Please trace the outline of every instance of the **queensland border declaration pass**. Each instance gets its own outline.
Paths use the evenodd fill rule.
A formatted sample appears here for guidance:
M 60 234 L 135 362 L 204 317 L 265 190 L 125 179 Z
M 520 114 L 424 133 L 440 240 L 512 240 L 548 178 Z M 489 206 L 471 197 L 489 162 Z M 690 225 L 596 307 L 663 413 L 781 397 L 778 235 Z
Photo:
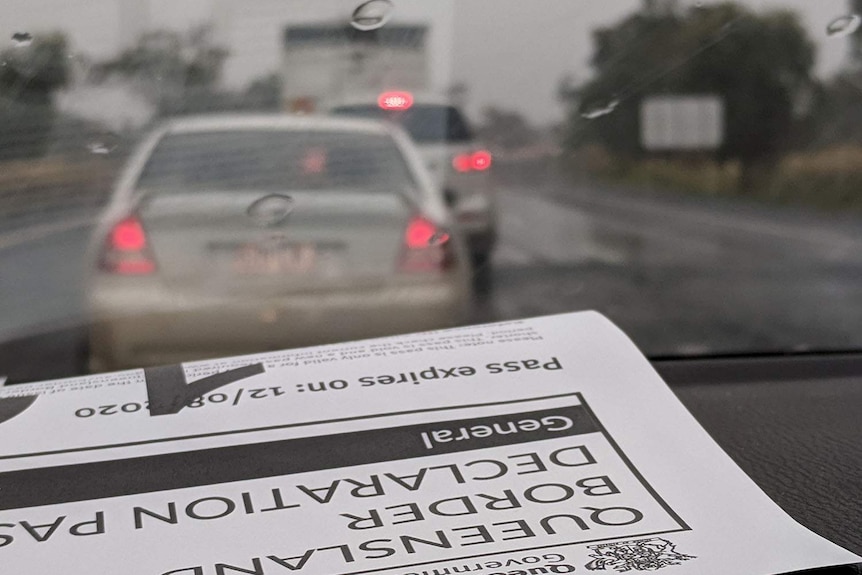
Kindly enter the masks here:
M 631 342 L 607 320 L 596 313 L 580 313 L 312 348 L 0 388 L 0 563 L 3 573 L 85 575 L 110 572 L 131 575 L 325 575 L 378 573 L 396 575 L 527 575 L 660 571 L 679 575 L 774 574 L 861 561 L 858 557 L 810 532 L 789 518 L 729 459 L 683 407 Z

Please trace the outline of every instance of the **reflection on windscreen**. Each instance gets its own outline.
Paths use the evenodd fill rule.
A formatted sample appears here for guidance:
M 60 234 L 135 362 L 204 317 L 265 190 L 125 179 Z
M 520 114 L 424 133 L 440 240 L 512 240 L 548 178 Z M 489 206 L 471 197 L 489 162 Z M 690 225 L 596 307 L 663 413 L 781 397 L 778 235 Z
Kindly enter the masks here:
M 373 105 L 348 105 L 336 107 L 333 111 L 336 115 L 352 116 L 388 120 L 399 124 L 406 129 L 415 142 L 422 143 L 468 142 L 473 138 L 465 120 L 456 108 L 451 106 L 418 104 L 405 111 L 387 111 Z
M 389 137 L 336 132 L 324 134 L 295 131 L 262 131 L 220 131 L 167 135 L 160 141 L 146 165 L 137 183 L 139 189 L 182 192 L 192 190 L 290 190 L 313 189 L 334 190 L 358 188 L 402 192 L 411 189 L 413 182 L 404 160 L 393 141 Z
M 0 379 L 55 365 L 52 378 L 100 365 L 93 357 L 117 354 L 116 365 L 169 362 L 409 331 L 591 309 L 607 314 L 651 357 L 862 349 L 862 0 L 390 0 L 215 0 L 209 1 L 101 0 L 74 11 L 62 0 L 6 3 L 0 23 Z M 211 317 L 200 294 L 177 299 L 172 269 L 189 291 L 205 284 L 215 269 L 246 274 L 221 278 L 234 289 Z M 127 204 L 129 185 L 163 196 L 145 209 Z M 381 287 L 389 277 L 412 287 L 392 293 Z M 399 125 L 411 139 L 389 138 L 386 123 Z M 408 212 L 393 193 L 416 190 Z M 363 281 L 340 281 L 352 269 Z M 94 309 L 117 301 L 119 312 Z M 257 124 L 222 122 L 251 116 Z M 164 132 L 152 153 L 143 147 Z

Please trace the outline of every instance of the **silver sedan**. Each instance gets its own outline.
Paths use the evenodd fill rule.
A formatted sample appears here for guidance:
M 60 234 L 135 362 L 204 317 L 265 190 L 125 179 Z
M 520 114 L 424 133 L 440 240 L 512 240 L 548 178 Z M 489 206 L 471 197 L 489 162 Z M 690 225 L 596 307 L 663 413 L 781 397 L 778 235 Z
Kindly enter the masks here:
M 91 244 L 92 271 L 89 298 L 94 321 L 90 336 L 90 369 L 101 370 L 166 363 L 452 326 L 462 320 L 470 299 L 470 266 L 462 240 L 450 230 L 447 209 L 410 140 L 399 129 L 366 119 L 275 116 L 211 116 L 172 121 L 152 133 L 129 160 Z

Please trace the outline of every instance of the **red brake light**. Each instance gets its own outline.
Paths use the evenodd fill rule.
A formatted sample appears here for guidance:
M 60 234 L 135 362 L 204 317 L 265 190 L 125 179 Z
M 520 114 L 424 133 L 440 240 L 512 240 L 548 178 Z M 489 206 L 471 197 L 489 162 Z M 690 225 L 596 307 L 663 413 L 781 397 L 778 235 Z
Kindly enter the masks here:
M 305 152 L 302 161 L 302 170 L 305 175 L 312 175 L 322 174 L 326 171 L 327 163 L 327 151 L 322 148 L 311 148 Z
M 454 157 L 452 163 L 454 169 L 458 172 L 463 173 L 471 171 L 471 156 L 468 154 L 459 154 Z
M 472 169 L 478 171 L 483 171 L 490 168 L 492 161 L 492 156 L 487 150 L 481 150 L 473 153 L 470 159 L 470 164 Z
M 155 272 L 155 264 L 150 255 L 145 231 L 140 221 L 135 216 L 130 216 L 115 224 L 109 233 L 101 262 L 102 269 L 114 273 L 122 275 L 145 275 Z
M 449 238 L 448 234 L 439 232 L 437 226 L 431 222 L 421 217 L 415 217 L 409 223 L 405 233 L 405 241 L 408 248 L 413 249 L 419 249 L 426 248 L 445 243 Z
M 138 220 L 132 216 L 117 223 L 111 231 L 110 236 L 111 248 L 121 251 L 139 251 L 146 247 L 146 237 L 142 226 Z
M 450 247 L 449 242 L 450 238 L 449 234 L 441 230 L 432 222 L 418 215 L 410 220 L 404 234 L 405 249 L 402 258 L 401 266 L 402 270 L 411 272 L 422 271 L 438 271 L 446 268 L 451 260 Z
M 413 95 L 410 92 L 398 91 L 383 92 L 378 98 L 378 103 L 379 107 L 385 110 L 391 110 L 396 111 L 409 109 L 414 103 Z
M 492 163 L 492 155 L 487 150 L 480 150 L 469 154 L 460 154 L 455 156 L 452 161 L 452 166 L 457 172 L 464 173 L 472 171 L 483 171 L 489 169 Z
M 155 271 L 155 265 L 150 259 L 143 259 L 136 261 L 120 261 L 116 263 L 113 271 L 118 274 L 123 275 L 146 275 Z

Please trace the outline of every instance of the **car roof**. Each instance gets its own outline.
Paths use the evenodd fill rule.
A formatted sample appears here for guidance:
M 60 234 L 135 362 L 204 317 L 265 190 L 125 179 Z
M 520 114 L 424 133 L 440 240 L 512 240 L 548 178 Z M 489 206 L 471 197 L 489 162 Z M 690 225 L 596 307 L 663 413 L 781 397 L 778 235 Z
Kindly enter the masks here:
M 169 133 L 186 133 L 220 131 L 269 130 L 282 131 L 317 131 L 350 132 L 372 134 L 389 134 L 392 130 L 384 122 L 372 119 L 349 118 L 318 115 L 261 114 L 214 114 L 208 115 L 192 116 L 167 120 L 164 124 L 165 131 Z

